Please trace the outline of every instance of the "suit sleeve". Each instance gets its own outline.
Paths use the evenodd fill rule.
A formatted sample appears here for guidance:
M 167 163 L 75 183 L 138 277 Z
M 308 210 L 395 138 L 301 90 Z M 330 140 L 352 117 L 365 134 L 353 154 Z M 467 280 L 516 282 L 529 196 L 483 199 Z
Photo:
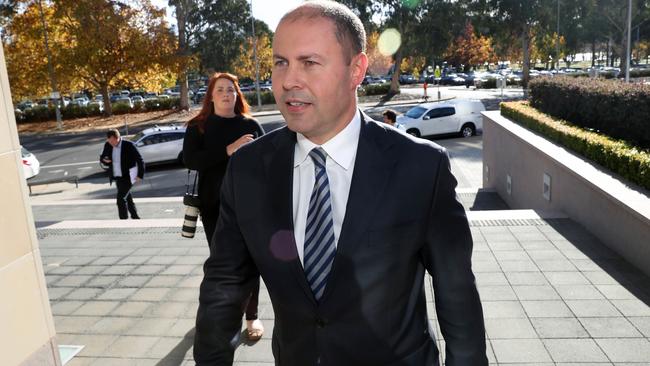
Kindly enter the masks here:
M 425 246 L 423 252 L 425 266 L 433 278 L 436 310 L 442 333 L 446 343 L 446 366 L 476 366 L 487 365 L 484 322 L 482 309 L 471 266 L 471 260 L 473 243 L 466 215 L 463 207 L 456 197 L 455 189 L 457 182 L 452 174 L 448 154 L 444 151 L 440 159 L 431 208 Z
M 143 179 L 145 171 L 145 165 L 142 157 L 139 151 L 135 145 L 135 144 L 131 143 L 130 145 L 138 168 L 138 171 L 137 176 L 141 179 Z
M 187 127 L 183 143 L 183 161 L 186 167 L 192 170 L 203 171 L 215 166 L 228 159 L 226 152 L 226 147 L 222 141 L 211 141 L 204 143 L 202 135 L 197 126 L 189 126 Z
M 99 159 L 100 163 L 105 164 L 107 164 L 102 161 L 105 158 L 112 159 L 111 152 L 111 146 L 107 141 L 104 145 L 102 153 L 100 155 Z
M 204 278 L 201 284 L 194 342 L 194 358 L 198 366 L 231 366 L 241 327 L 241 321 L 247 299 L 252 290 L 259 273 L 248 251 L 236 217 L 236 200 L 233 167 L 237 163 L 231 159 L 222 184 L 220 213 L 214 237 L 210 246 L 210 256 L 204 265 Z

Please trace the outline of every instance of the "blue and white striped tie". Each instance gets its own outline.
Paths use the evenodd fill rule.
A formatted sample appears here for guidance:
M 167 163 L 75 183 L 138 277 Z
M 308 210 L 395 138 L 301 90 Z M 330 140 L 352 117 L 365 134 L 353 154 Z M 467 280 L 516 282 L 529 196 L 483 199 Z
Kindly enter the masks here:
M 329 183 L 326 168 L 327 153 L 321 148 L 314 148 L 309 154 L 315 164 L 315 182 L 310 200 L 306 225 L 304 248 L 304 269 L 308 282 L 317 301 L 322 297 L 336 250 L 332 214 Z

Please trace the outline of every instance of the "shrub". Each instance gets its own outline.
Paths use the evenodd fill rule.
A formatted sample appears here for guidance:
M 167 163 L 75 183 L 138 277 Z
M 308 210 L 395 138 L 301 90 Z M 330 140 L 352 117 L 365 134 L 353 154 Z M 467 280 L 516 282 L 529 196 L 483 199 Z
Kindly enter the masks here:
M 384 95 L 388 93 L 390 89 L 390 83 L 383 83 L 381 84 L 369 84 L 359 88 L 358 95 L 361 96 Z
M 125 103 L 116 103 L 112 105 L 112 113 L 115 115 L 125 114 L 133 112 L 132 111 L 132 109 L 129 104 Z
M 572 150 L 616 173 L 624 178 L 650 190 L 650 152 L 635 147 L 624 141 L 613 139 L 607 136 L 572 125 L 565 121 L 556 119 L 535 109 L 526 102 L 510 102 L 501 104 L 501 114 L 522 125 L 545 136 L 551 140 Z
M 565 120 L 578 126 L 603 133 L 617 139 L 622 139 L 644 148 L 650 147 L 650 124 L 647 119 L 650 114 L 650 86 L 637 84 L 628 84 L 615 80 L 589 79 L 579 79 L 564 77 L 538 78 L 530 82 L 531 105 L 541 111 L 559 119 Z
M 261 90 L 260 95 L 261 102 L 263 105 L 270 104 L 275 104 L 276 102 L 274 98 L 273 93 L 270 91 L 266 91 L 262 92 Z M 246 99 L 250 105 L 257 105 L 257 95 L 255 91 L 251 91 L 253 92 L 245 92 L 243 93 Z

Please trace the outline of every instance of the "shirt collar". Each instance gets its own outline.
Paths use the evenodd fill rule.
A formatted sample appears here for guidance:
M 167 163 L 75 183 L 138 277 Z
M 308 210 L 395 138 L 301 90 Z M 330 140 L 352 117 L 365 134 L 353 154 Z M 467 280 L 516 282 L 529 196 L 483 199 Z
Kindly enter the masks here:
M 353 118 L 349 124 L 340 132 L 324 144 L 320 146 L 328 155 L 333 161 L 347 171 L 352 166 L 353 160 L 356 154 L 360 132 L 361 122 L 358 108 Z M 308 157 L 309 152 L 314 148 L 319 146 L 315 144 L 303 135 L 297 132 L 297 140 L 294 158 L 294 168 L 304 163 Z
M 116 144 L 115 148 L 119 148 L 117 149 L 121 148 L 122 143 L 122 139 L 120 137 L 120 141 L 119 139 L 117 146 Z

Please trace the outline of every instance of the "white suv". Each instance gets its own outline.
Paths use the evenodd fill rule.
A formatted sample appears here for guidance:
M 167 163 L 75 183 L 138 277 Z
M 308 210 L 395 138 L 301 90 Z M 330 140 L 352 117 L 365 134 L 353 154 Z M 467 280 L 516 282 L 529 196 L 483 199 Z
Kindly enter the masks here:
M 450 101 L 427 103 L 421 104 L 412 108 L 403 115 L 398 116 L 397 122 L 405 127 L 406 131 L 416 137 L 447 134 L 460 134 L 464 137 L 469 137 L 475 135 L 478 130 L 482 130 L 482 119 L 481 112 L 485 110 L 485 106 L 478 100 L 459 99 Z
M 169 125 L 171 126 L 157 126 L 146 129 L 132 136 L 130 140 L 136 145 L 146 164 L 163 163 L 182 163 L 183 159 L 182 157 L 183 143 L 186 128 L 183 126 Z

